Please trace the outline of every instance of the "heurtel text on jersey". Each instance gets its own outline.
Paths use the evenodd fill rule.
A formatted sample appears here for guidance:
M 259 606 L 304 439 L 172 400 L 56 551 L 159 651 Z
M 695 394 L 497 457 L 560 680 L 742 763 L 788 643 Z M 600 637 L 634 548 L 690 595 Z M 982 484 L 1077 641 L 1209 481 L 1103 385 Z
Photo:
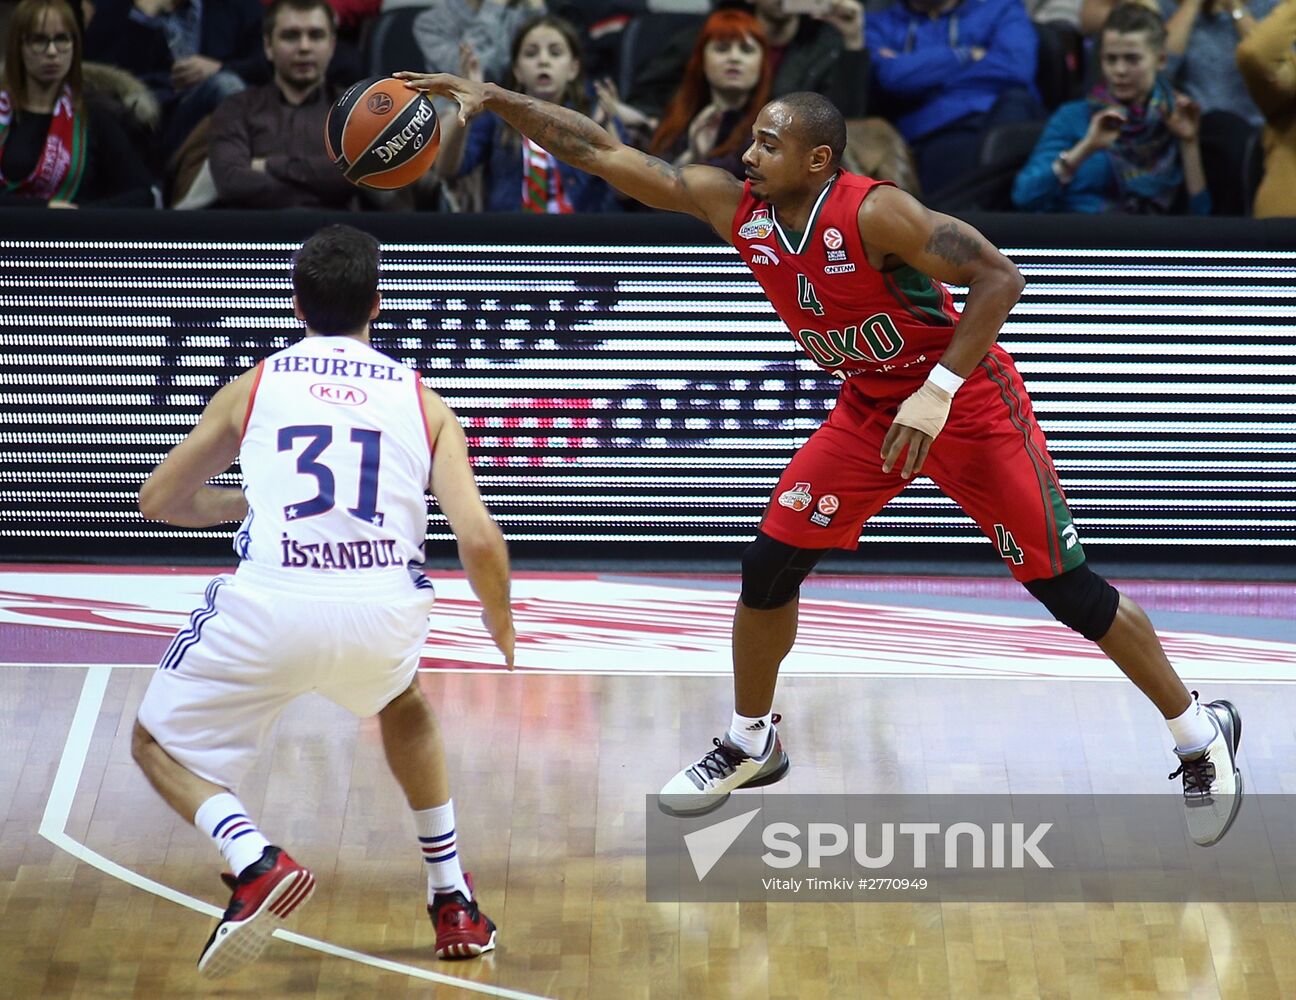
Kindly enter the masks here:
M 401 372 L 409 370 L 395 365 L 385 365 L 351 359 L 295 356 L 275 357 L 272 362 L 272 372 L 307 372 L 315 375 L 339 377 L 366 378 L 378 380 L 402 381 Z

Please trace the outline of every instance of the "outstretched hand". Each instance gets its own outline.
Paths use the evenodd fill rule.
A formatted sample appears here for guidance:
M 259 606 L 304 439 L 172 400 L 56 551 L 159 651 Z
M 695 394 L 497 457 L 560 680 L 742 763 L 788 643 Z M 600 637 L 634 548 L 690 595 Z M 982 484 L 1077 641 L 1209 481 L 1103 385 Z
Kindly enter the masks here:
M 464 79 L 479 84 L 485 82 L 480 58 L 470 43 L 461 40 L 459 45 L 460 57 L 460 74 Z
M 1173 135 L 1181 142 L 1193 142 L 1199 139 L 1202 110 L 1197 102 L 1183 94 L 1176 94 L 1173 109 L 1166 121 L 1167 126 Z
M 1127 119 L 1127 113 L 1123 107 L 1107 106 L 1095 112 L 1091 118 L 1083 141 L 1090 149 L 1097 151 L 1109 148 L 1116 142 Z
M 449 97 L 455 100 L 459 105 L 458 121 L 461 126 L 466 126 L 469 119 L 481 110 L 485 102 L 485 84 L 442 73 L 420 73 L 408 71 L 402 71 L 392 74 L 410 89 L 421 91 L 432 95 Z
M 827 22 L 837 29 L 841 35 L 847 50 L 858 50 L 863 48 L 864 6 L 857 0 L 831 0 L 823 14 L 817 15 L 817 19 Z

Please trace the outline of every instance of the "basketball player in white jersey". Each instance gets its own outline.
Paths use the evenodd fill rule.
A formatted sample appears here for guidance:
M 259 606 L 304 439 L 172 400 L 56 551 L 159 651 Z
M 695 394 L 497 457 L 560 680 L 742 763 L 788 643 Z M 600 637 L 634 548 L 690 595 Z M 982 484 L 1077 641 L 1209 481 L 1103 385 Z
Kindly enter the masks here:
M 140 492 L 140 509 L 147 518 L 193 528 L 241 520 L 235 541 L 238 571 L 211 581 L 204 602 L 169 647 L 142 701 L 133 735 L 133 756 L 167 804 L 211 837 L 233 872 L 223 876 L 234 895 L 197 963 L 207 977 L 226 975 L 258 957 L 276 927 L 312 894 L 315 877 L 260 832 L 235 793 L 277 716 L 297 696 L 314 690 L 359 716 L 378 715 L 387 760 L 413 811 L 439 958 L 468 958 L 495 947 L 495 925 L 479 910 L 460 860 L 439 725 L 416 680 L 434 592 L 421 572 L 429 487 L 452 526 L 469 582 L 483 605 L 483 621 L 512 669 L 515 637 L 509 602 L 509 568 L 504 539 L 481 501 L 467 458 L 465 437 L 452 411 L 412 371 L 369 346 L 369 326 L 379 310 L 377 241 L 350 226 L 330 226 L 312 236 L 293 258 L 294 309 L 307 335 L 217 391 L 194 429 L 155 470 Z M 206 485 L 238 458 L 244 489 Z

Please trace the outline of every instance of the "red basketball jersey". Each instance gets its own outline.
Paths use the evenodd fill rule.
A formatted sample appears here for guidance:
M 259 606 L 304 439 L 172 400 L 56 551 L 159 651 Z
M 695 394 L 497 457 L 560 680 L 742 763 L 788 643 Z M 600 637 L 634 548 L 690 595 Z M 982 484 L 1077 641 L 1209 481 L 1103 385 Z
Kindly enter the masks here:
M 781 227 L 773 206 L 753 196 L 748 181 L 731 227 L 731 240 L 752 271 L 783 321 L 816 365 L 842 378 L 848 378 L 865 395 L 879 400 L 906 396 L 922 383 L 947 346 L 959 315 L 944 284 L 907 266 L 881 273 L 869 265 L 859 233 L 857 212 L 869 190 L 884 182 L 840 170 L 822 191 L 811 212 L 805 232 L 798 241 Z

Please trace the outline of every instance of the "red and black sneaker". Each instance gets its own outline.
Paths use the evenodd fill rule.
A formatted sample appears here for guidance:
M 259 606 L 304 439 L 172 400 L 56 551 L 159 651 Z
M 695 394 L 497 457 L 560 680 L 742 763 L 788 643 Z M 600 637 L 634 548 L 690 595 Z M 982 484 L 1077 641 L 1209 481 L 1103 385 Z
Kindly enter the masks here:
M 244 870 L 238 878 L 225 872 L 221 878 L 234 893 L 220 923 L 211 935 L 198 961 L 199 972 L 210 978 L 218 978 L 236 971 L 258 958 L 264 950 L 274 932 L 295 909 L 309 899 L 315 887 L 314 875 L 275 845 L 265 847 L 260 859 Z
M 447 960 L 472 958 L 494 949 L 496 937 L 496 925 L 481 912 L 475 899 L 466 899 L 460 891 L 449 893 L 438 893 L 427 909 L 436 931 L 435 951 L 438 958 Z M 473 888 L 471 876 L 465 873 L 465 879 L 471 892 Z

